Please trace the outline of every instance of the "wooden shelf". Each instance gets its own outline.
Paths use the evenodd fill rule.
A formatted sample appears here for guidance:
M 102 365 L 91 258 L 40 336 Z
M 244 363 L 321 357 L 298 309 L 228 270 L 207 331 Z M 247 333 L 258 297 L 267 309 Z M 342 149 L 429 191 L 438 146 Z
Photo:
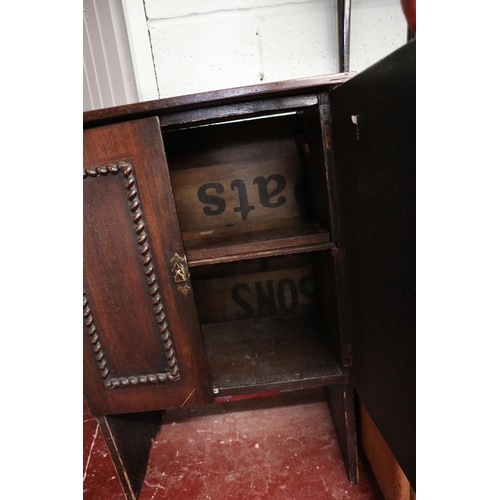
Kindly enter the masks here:
M 253 393 L 274 390 L 283 390 L 333 384 L 346 382 L 346 378 L 330 351 L 323 338 L 320 324 L 309 315 L 281 316 L 202 325 L 202 331 L 215 393 L 221 396 Z
M 208 231 L 183 233 L 183 239 L 189 266 L 196 266 L 272 256 L 328 249 L 336 250 L 336 245 L 330 241 L 330 234 L 324 227 L 318 224 L 308 222 L 292 223 L 284 226 L 282 221 L 269 221 L 239 226 L 218 228 Z

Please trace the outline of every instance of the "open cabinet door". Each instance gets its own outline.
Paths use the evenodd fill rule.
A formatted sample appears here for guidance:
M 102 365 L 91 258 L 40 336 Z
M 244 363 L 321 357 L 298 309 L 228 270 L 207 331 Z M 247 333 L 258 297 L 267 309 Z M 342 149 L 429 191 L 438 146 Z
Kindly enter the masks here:
M 196 311 L 167 165 L 158 118 L 153 117 L 84 130 L 83 198 L 84 262 L 84 395 L 91 411 L 95 416 L 155 410 L 213 402 L 209 371 Z
M 340 244 L 345 264 L 345 290 L 347 294 L 349 335 L 351 347 L 353 386 L 389 446 L 411 484 L 415 488 L 416 411 L 415 314 L 415 267 L 416 109 L 416 44 L 413 40 L 344 84 L 331 91 L 334 159 L 335 165 L 333 178 L 337 190 L 342 239 Z

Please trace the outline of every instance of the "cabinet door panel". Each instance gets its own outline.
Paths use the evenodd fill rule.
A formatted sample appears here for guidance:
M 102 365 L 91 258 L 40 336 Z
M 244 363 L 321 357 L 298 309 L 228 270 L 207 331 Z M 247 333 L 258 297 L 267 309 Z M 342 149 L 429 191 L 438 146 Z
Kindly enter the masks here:
M 84 131 L 84 357 L 84 392 L 91 411 L 97 415 L 151 410 L 212 402 L 213 398 L 207 362 L 198 321 L 168 173 L 158 119 L 154 117 Z
M 354 387 L 412 485 L 415 486 L 415 275 L 415 101 L 415 40 L 403 47 L 331 92 L 335 171 L 343 243 L 342 250 L 346 265 L 346 288 L 348 293 L 349 329 Z

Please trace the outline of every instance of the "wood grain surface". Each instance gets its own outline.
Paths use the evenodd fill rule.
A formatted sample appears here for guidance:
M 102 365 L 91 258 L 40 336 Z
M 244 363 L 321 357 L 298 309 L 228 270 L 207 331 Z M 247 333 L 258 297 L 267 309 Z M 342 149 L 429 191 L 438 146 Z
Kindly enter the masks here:
M 189 397 L 187 404 L 207 403 L 213 400 L 207 363 L 192 292 L 180 293 L 173 278 L 171 261 L 175 254 L 185 255 L 168 174 L 158 118 L 150 118 L 84 131 L 84 167 L 91 170 L 84 180 L 84 285 L 90 310 L 84 320 L 84 394 L 93 415 L 162 409 L 181 405 Z M 133 178 L 107 170 L 107 166 L 121 163 L 133 165 Z M 177 366 L 180 376 L 172 381 L 164 376 L 175 372 Z M 118 387 L 106 388 L 110 378 L 120 383 Z M 96 165 L 102 173 L 94 175 Z
M 286 269 L 268 270 L 265 265 L 257 272 L 243 273 L 230 276 L 214 277 L 207 279 L 193 280 L 193 288 L 199 319 L 202 324 L 270 316 L 285 315 L 307 311 L 311 311 L 315 306 L 314 272 L 311 261 L 308 265 Z M 268 261 L 273 259 L 264 259 Z

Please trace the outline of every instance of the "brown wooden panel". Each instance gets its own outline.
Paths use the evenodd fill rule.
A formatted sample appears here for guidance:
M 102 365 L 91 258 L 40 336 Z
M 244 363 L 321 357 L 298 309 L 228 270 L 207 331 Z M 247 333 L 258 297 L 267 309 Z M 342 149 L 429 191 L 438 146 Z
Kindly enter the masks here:
M 155 100 L 90 111 L 83 113 L 85 127 L 103 125 L 112 121 L 121 121 L 156 115 L 169 112 L 211 107 L 223 104 L 248 102 L 266 97 L 295 95 L 306 92 L 306 88 L 313 90 L 318 87 L 326 88 L 341 84 L 351 78 L 356 73 L 337 73 L 339 74 L 326 75 L 289 80 L 206 92 L 202 93 Z
M 334 146 L 343 246 L 339 252 L 345 256 L 348 297 L 353 378 L 354 387 L 411 484 L 415 486 L 416 407 L 415 396 L 415 211 L 415 124 L 416 120 L 415 79 L 416 42 L 412 41 L 331 92 Z
M 195 267 L 190 271 L 193 281 L 207 279 L 229 277 L 236 275 L 240 275 L 256 273 L 266 270 L 270 270 L 274 271 L 288 269 L 295 267 L 308 267 L 311 263 L 311 255 L 307 254 L 281 255 L 267 258 L 236 261 L 217 265 L 208 265 Z
M 223 121 L 231 119 L 255 117 L 275 113 L 282 113 L 287 110 L 313 106 L 317 104 L 317 95 L 306 95 L 304 96 L 296 96 L 285 98 L 278 98 L 259 101 L 235 104 L 168 114 L 161 116 L 160 123 L 162 128 L 168 128 L 198 124 L 204 124 Z
M 342 335 L 340 324 L 340 313 L 338 305 L 336 264 L 337 256 L 333 256 L 330 251 L 314 253 L 314 262 L 316 270 L 316 278 L 317 302 L 318 308 L 327 328 L 327 340 L 340 365 L 346 367 L 350 366 L 350 359 L 348 355 L 348 346 Z
M 105 368 L 113 378 L 161 372 L 168 368 L 154 312 L 155 307 L 152 303 L 141 253 L 142 246 L 138 244 L 127 197 L 128 193 L 123 175 L 110 174 L 87 179 L 84 183 L 84 254 L 85 286 L 87 298 L 91 306 L 91 312 L 100 343 L 108 348 L 100 350 L 106 361 Z M 110 237 L 109 228 L 120 234 L 120 238 Z M 115 329 L 117 324 L 122 326 L 120 336 L 116 336 Z M 126 342 L 130 349 L 121 349 L 117 344 Z
M 332 121 L 329 95 L 321 93 L 318 97 L 319 104 L 317 110 L 310 109 L 302 112 L 303 132 L 310 147 L 310 154 L 305 155 L 307 168 L 311 171 L 314 176 L 315 181 L 312 185 L 326 186 L 327 190 L 318 190 L 315 196 L 310 194 L 312 203 L 310 209 L 314 214 L 314 220 L 317 220 L 330 230 L 332 240 L 342 247 L 342 237 L 338 214 L 338 209 L 336 172 L 334 168 Z M 349 350 L 348 325 L 348 297 L 343 291 L 345 287 L 345 266 L 343 253 L 337 251 L 334 258 L 328 255 L 318 260 L 318 280 L 320 307 L 332 333 L 331 339 L 333 348 L 342 366 L 350 366 L 351 362 Z
M 297 124 L 294 116 L 276 118 L 269 118 L 256 121 L 224 124 L 166 133 L 165 142 L 171 173 L 171 178 L 182 232 L 210 230 L 216 228 L 250 224 L 254 222 L 295 218 L 305 214 L 303 203 L 303 183 L 300 158 L 295 141 Z
M 171 175 L 182 232 L 196 231 L 243 224 L 247 221 L 251 222 L 263 220 L 292 218 L 300 216 L 302 212 L 294 194 L 299 176 L 299 165 L 298 158 L 271 159 L 256 163 L 249 160 L 242 162 L 220 166 L 216 165 L 173 171 Z M 260 196 L 260 189 L 264 189 L 266 203 L 277 206 L 267 207 L 263 205 Z M 266 196 L 277 191 L 278 195 L 271 197 Z M 255 183 L 260 182 L 263 188 Z
M 84 131 L 84 285 L 86 296 L 84 307 L 84 391 L 90 410 L 96 415 L 153 410 L 213 401 L 207 362 L 198 322 L 190 283 L 175 283 L 173 270 L 175 254 L 183 258 L 184 253 L 157 117 Z
M 348 475 L 351 484 L 357 484 L 359 480 L 358 455 L 354 398 L 354 392 L 350 379 L 341 385 L 330 385 L 325 388 L 326 397 L 335 427 L 341 451 Z
M 215 263 L 238 259 L 263 257 L 282 253 L 282 251 L 294 251 L 294 248 L 324 244 L 323 248 L 332 248 L 336 245 L 331 243 L 329 233 L 321 225 L 297 220 L 289 219 L 288 225 L 285 221 L 272 221 L 264 223 L 257 223 L 249 224 L 243 228 L 224 228 L 220 230 L 192 233 L 184 233 L 187 256 L 188 260 L 192 266 L 201 265 L 209 261 Z
M 161 427 L 163 412 L 156 411 L 131 414 L 113 415 L 98 418 L 99 424 L 105 438 L 107 446 L 114 464 L 127 500 L 137 500 L 145 477 L 152 441 L 158 433 Z
M 329 109 L 329 102 L 325 102 L 325 96 L 321 94 L 318 97 L 318 106 L 301 111 L 298 115 L 300 126 L 300 137 L 299 141 L 304 143 L 301 149 L 301 156 L 304 172 L 308 173 L 303 177 L 307 181 L 304 186 L 305 196 L 308 203 L 308 212 L 313 220 L 323 225 L 332 235 L 332 240 L 337 242 L 333 224 L 335 220 L 333 216 L 330 195 L 332 187 L 330 183 L 331 171 L 331 165 L 328 148 L 332 146 L 325 141 L 326 129 L 330 127 L 329 114 L 325 116 L 325 110 Z
M 199 319 L 201 324 L 282 315 L 286 315 L 303 312 L 312 311 L 315 306 L 314 272 L 311 261 L 301 266 L 274 270 L 269 268 L 272 263 L 272 259 L 265 259 L 261 269 L 255 272 L 236 274 L 231 276 L 215 277 L 193 281 L 193 288 Z

